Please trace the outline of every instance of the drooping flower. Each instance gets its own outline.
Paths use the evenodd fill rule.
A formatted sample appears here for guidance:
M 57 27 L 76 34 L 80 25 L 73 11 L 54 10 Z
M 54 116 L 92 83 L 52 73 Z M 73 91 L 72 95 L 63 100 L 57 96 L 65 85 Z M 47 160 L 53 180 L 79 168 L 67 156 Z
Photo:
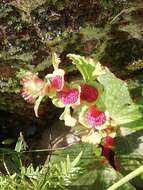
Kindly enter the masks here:
M 92 107 L 91 106 L 85 114 L 85 118 L 86 122 L 94 128 L 97 126 L 103 125 L 106 121 L 106 116 L 104 112 L 100 111 L 97 107 L 93 106 Z
M 80 99 L 80 92 L 78 88 L 64 88 L 63 90 L 58 93 L 59 98 L 62 102 L 64 105 L 75 104 L 75 103 L 79 103 Z
M 54 88 L 52 89 L 58 92 L 62 90 L 64 86 L 64 74 L 65 74 L 64 70 L 60 69 L 56 69 L 53 73 L 54 74 L 49 74 L 45 77 L 49 80 L 51 87 L 52 88 Z
M 80 96 L 81 100 L 88 101 L 86 102 L 91 102 L 96 101 L 96 100 L 98 96 L 98 92 L 96 88 L 88 84 L 82 84 L 80 85 L 81 89 L 81 93 Z
M 34 103 L 37 98 L 40 94 L 42 89 L 43 89 L 44 85 L 44 81 L 37 76 L 37 75 L 30 72 L 27 72 L 21 80 L 20 82 L 23 87 L 22 89 L 22 93 L 21 94 L 24 99 L 28 102 L 30 103 Z

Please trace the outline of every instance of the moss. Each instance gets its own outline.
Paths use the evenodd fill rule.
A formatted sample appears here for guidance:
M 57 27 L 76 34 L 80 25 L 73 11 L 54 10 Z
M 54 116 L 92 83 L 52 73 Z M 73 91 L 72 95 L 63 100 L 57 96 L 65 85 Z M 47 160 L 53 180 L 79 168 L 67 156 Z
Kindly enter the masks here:
M 3 93 L 7 93 L 5 92 L 10 93 L 16 93 L 16 94 L 20 92 L 20 86 L 17 80 L 15 79 L 10 78 L 6 81 L 7 80 L 0 80 L 0 92 Z
M 127 75 L 128 73 L 126 66 L 133 62 L 134 56 L 136 61 L 143 58 L 141 56 L 142 50 L 142 43 L 140 39 L 134 39 L 134 34 L 130 27 L 123 30 L 123 25 L 127 20 L 127 25 L 131 26 L 131 23 L 136 23 L 139 27 L 141 24 L 138 14 L 142 14 L 142 9 L 137 11 L 139 6 L 136 2 L 132 5 L 128 4 L 128 0 L 126 2 L 121 0 L 113 1 L 108 1 L 104 0 L 100 1 L 80 0 L 75 1 L 63 0 L 65 1 L 57 0 L 40 1 L 34 0 L 13 1 L 3 0 L 0 7 L 0 22 L 1 24 L 0 33 L 0 90 L 1 96 L 6 96 L 6 93 L 11 99 L 11 95 L 15 94 L 19 95 L 20 89 L 19 79 L 22 75 L 21 68 L 35 72 L 40 72 L 40 77 L 51 71 L 51 61 L 50 59 L 51 51 L 54 51 L 59 54 L 62 61 L 60 66 L 66 70 L 66 72 L 70 72 L 71 77 L 79 74 L 75 71 L 75 67 L 71 66 L 70 61 L 66 58 L 66 54 L 71 53 L 75 53 L 87 56 L 95 57 L 101 60 L 103 64 L 107 65 L 120 76 Z M 19 106 L 13 99 L 13 103 L 18 107 Z M 141 36 L 140 29 L 139 31 L 137 36 Z M 134 45 L 137 44 L 137 49 Z M 28 105 L 25 105 L 29 110 Z M 133 5 L 133 12 L 131 9 Z M 7 101 L 7 97 L 5 100 L 2 101 Z
M 143 69 L 143 59 L 139 59 L 139 60 L 133 62 L 128 65 L 127 68 L 130 72 L 133 72 L 138 70 Z

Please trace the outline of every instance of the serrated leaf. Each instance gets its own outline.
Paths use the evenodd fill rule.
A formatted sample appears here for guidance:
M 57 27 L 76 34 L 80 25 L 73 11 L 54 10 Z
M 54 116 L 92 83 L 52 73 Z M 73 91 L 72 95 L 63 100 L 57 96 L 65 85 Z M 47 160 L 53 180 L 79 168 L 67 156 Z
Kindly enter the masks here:
M 79 189 L 87 190 L 85 189 L 91 190 L 96 189 L 105 190 L 111 186 L 113 184 L 119 180 L 122 176 L 121 174 L 114 170 L 104 158 L 100 158 L 100 159 L 94 161 L 87 165 L 84 174 L 81 175 L 76 181 L 72 183 L 71 188 L 72 189 L 81 190 Z M 127 183 L 122 186 L 117 189 L 119 190 L 135 190 L 135 188 L 129 183 Z
M 95 146 L 88 144 L 77 144 L 69 147 L 63 150 L 61 150 L 55 151 L 51 158 L 51 163 L 57 162 L 61 160 L 66 160 L 67 155 L 69 154 L 70 156 L 70 160 L 75 159 L 76 156 L 79 155 L 82 150 L 82 154 L 78 163 L 78 165 L 81 169 L 81 173 L 77 177 L 68 187 L 68 189 L 79 189 L 77 190 L 85 189 L 92 190 L 94 189 L 105 190 L 120 179 L 123 176 L 118 172 L 117 172 L 113 169 L 105 158 L 101 157 L 101 158 L 95 156 L 95 154 L 96 146 Z M 135 189 L 130 183 L 128 183 L 124 185 L 118 190 L 135 190 Z
M 75 167 L 78 163 L 79 162 L 82 155 L 82 150 L 77 157 L 72 161 L 72 167 Z
M 139 166 L 143 165 L 143 130 L 138 131 L 127 134 L 126 136 L 118 136 L 116 140 L 115 158 L 117 167 L 120 172 L 124 175 L 126 175 L 131 172 L 138 168 Z M 138 176 L 132 180 L 133 184 L 138 187 L 143 188 L 143 174 L 139 175 L 141 176 Z
M 83 78 L 86 82 L 91 81 L 89 82 L 96 81 L 94 80 L 98 77 L 97 76 L 103 75 L 105 72 L 105 70 L 99 62 L 94 60 L 90 58 L 86 58 L 82 56 L 73 54 L 69 54 L 67 55 L 73 62 L 73 64 L 75 64 L 77 68 L 80 72 L 82 74 Z
M 61 160 L 66 160 L 67 155 L 69 154 L 70 156 L 71 161 L 73 161 L 77 155 L 79 155 L 82 150 L 82 155 L 80 160 L 79 161 L 80 166 L 81 166 L 89 162 L 95 158 L 95 154 L 94 156 L 95 150 L 95 146 L 89 144 L 83 143 L 85 144 L 76 144 L 69 146 L 71 147 L 65 148 L 67 149 L 59 150 L 55 151 L 51 157 L 51 163 L 54 162 L 59 162 Z M 84 162 L 82 161 L 85 160 Z
M 52 64 L 48 58 L 45 59 L 34 68 L 34 72 L 36 73 L 42 71 L 43 71 L 51 66 Z
M 59 68 L 59 65 L 61 61 L 59 57 L 58 57 L 56 53 L 52 53 L 52 63 L 55 70 Z
M 19 137 L 17 142 L 15 146 L 15 151 L 18 152 L 23 151 L 21 150 L 26 150 L 26 146 L 27 146 L 24 140 L 22 133 L 20 133 L 20 137 Z
M 107 69 L 105 74 L 98 77 L 98 81 L 104 86 L 104 92 L 101 96 L 102 101 L 105 103 L 105 106 L 109 113 L 111 117 L 118 126 L 133 128 L 138 129 L 143 128 L 143 118 L 142 114 L 139 110 L 138 106 L 134 104 L 130 96 L 128 88 L 126 83 L 123 81 L 119 79 L 112 73 Z

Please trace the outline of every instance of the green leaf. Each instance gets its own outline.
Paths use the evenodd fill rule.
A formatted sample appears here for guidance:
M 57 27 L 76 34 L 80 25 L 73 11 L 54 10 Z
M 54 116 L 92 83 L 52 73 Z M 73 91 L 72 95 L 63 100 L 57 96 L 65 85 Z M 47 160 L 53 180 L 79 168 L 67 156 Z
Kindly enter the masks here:
M 80 173 L 72 182 L 68 187 L 68 189 L 80 189 L 78 190 L 85 189 L 92 190 L 96 189 L 101 190 L 105 190 L 120 179 L 122 176 L 120 173 L 115 171 L 104 157 L 96 157 L 95 154 L 97 147 L 89 144 L 77 144 L 69 147 L 63 150 L 59 150 L 54 152 L 51 158 L 51 163 L 58 163 L 61 159 L 62 161 L 66 160 L 68 154 L 69 156 L 70 154 L 70 160 L 74 160 L 71 162 L 74 162 L 76 156 L 81 154 L 80 152 L 82 151 L 82 154 L 78 163 L 78 167 L 80 167 Z M 135 190 L 131 184 L 127 183 L 128 184 L 123 185 L 119 190 Z
M 95 152 L 96 146 L 92 146 L 94 145 L 83 143 L 85 144 L 75 144 L 65 149 L 55 151 L 52 155 L 51 158 L 51 162 L 58 162 L 62 160 L 66 160 L 66 158 L 68 154 L 70 155 L 70 159 L 73 161 L 77 155 L 79 155 L 82 150 L 82 155 L 80 161 L 79 160 L 79 165 L 82 166 L 86 163 L 86 164 L 95 158 Z
M 46 70 L 47 69 L 52 65 L 51 60 L 50 62 L 49 57 L 48 57 L 45 59 L 34 68 L 34 71 L 35 73 Z
M 58 57 L 56 53 L 52 53 L 52 63 L 55 70 L 59 68 L 59 64 L 61 61 L 59 57 Z
M 93 79 L 93 72 L 94 72 L 96 68 L 96 63 L 92 60 L 94 59 L 86 59 L 82 56 L 73 54 L 68 54 L 68 56 L 73 62 L 73 64 L 75 64 L 77 68 L 80 72 L 82 75 L 84 80 L 87 81 L 92 81 Z
M 20 137 L 19 137 L 17 142 L 15 146 L 15 151 L 17 152 L 21 152 L 22 150 L 26 150 L 27 145 L 26 144 L 23 137 L 22 133 L 20 133 Z
M 16 140 L 17 139 L 13 139 L 9 138 L 7 139 L 3 141 L 2 140 L 2 144 L 6 144 L 4 145 L 8 144 L 7 145 L 13 144 Z
M 118 136 L 116 140 L 116 145 L 115 156 L 116 164 L 118 168 L 118 169 L 123 175 L 127 175 L 129 173 L 133 171 L 142 165 L 143 165 L 143 130 L 138 131 L 127 134 L 126 136 Z M 141 188 L 142 187 L 143 189 L 143 174 L 140 175 L 132 180 L 132 183 L 136 186 Z
M 120 173 L 115 171 L 104 158 L 101 157 L 100 159 L 93 161 L 89 164 L 87 165 L 85 170 L 84 172 L 76 181 L 72 183 L 71 188 L 72 189 L 81 190 L 79 189 L 87 190 L 85 189 L 91 190 L 96 189 L 105 190 L 111 186 L 113 184 L 119 180 L 122 176 Z M 130 183 L 128 183 L 126 184 L 117 189 L 120 190 L 135 190 L 135 189 Z
M 117 126 L 127 127 L 137 129 L 143 128 L 143 118 L 142 114 L 139 110 L 138 106 L 134 104 L 130 96 L 128 88 L 126 83 L 123 81 L 119 79 L 112 73 L 107 69 L 106 70 L 106 74 L 102 75 L 98 77 L 98 81 L 104 86 L 104 92 L 101 96 L 102 101 L 105 103 L 105 106 L 109 113 L 111 117 Z
M 77 157 L 72 161 L 72 165 L 73 167 L 77 165 L 78 164 L 80 160 L 82 155 L 82 150 Z

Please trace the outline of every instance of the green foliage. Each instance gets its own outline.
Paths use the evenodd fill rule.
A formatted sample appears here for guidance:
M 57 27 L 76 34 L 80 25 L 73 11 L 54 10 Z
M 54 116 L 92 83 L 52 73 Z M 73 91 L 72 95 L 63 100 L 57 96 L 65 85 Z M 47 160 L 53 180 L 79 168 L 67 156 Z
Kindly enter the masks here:
M 74 179 L 76 179 L 79 174 L 80 174 L 81 170 L 80 166 L 78 166 L 80 159 L 82 155 L 82 151 L 72 160 L 71 160 L 69 155 L 67 155 L 65 160 L 60 161 L 60 162 L 55 160 L 54 162 L 46 164 L 43 166 L 37 166 L 35 169 L 31 163 L 28 167 L 23 164 L 23 154 L 29 153 L 26 151 L 26 147 L 27 147 L 23 138 L 22 134 L 20 134 L 20 136 L 17 142 L 15 147 L 15 151 L 5 150 L 5 154 L 7 154 L 7 156 L 3 157 L 3 164 L 7 173 L 7 175 L 1 175 L 0 178 L 0 188 L 6 190 L 6 189 L 10 190 L 17 189 L 27 189 L 36 190 L 41 189 L 43 190 L 57 188 L 65 189 L 69 184 L 71 184 Z M 10 158 L 11 156 L 12 160 Z M 4 154 L 4 149 L 3 152 Z
M 104 190 L 108 188 L 122 177 L 122 175 L 114 170 L 105 158 L 100 156 L 101 157 L 96 156 L 96 150 L 97 148 L 92 145 L 86 144 L 76 144 L 78 145 L 73 145 L 65 150 L 57 151 L 54 153 L 51 159 L 59 161 L 65 159 L 67 154 L 70 153 L 70 155 L 74 158 L 75 154 L 76 156 L 82 149 L 82 155 L 79 162 L 79 166 L 81 167 L 81 172 L 79 176 L 70 184 L 69 183 L 68 189 L 91 189 L 91 190 L 95 188 L 97 189 Z M 128 184 L 122 186 L 120 189 L 131 190 L 135 188 L 132 185 L 128 183 Z
M 107 70 L 106 74 L 98 77 L 99 82 L 104 86 L 104 91 L 103 95 L 102 100 L 105 104 L 105 105 L 111 116 L 117 125 L 119 126 L 132 128 L 139 129 L 143 127 L 143 122 L 142 124 L 143 118 L 142 114 L 139 110 L 138 106 L 134 104 L 130 96 L 128 88 L 126 83 L 121 80 L 117 78 L 108 70 Z
M 19 54 L 13 55 L 17 52 L 12 52 L 12 50 L 10 50 L 10 52 L 1 51 L 0 54 L 0 58 L 2 58 L 4 60 L 11 60 L 9 59 L 13 60 L 17 60 L 25 62 L 31 62 L 33 58 L 33 54 L 34 53 L 30 52 Z
M 18 79 L 10 78 L 8 80 L 2 79 L 0 81 L 0 92 L 3 93 L 16 93 L 16 94 L 20 92 L 20 86 L 18 81 L 16 80 Z
M 135 132 L 136 131 L 131 131 L 125 134 L 127 135 L 123 137 L 122 136 L 118 137 L 117 138 L 116 145 L 116 149 L 115 153 L 116 157 L 116 161 L 118 166 L 119 171 L 124 175 L 126 175 L 131 172 L 133 171 L 140 166 L 142 166 L 143 164 L 143 131 L 142 130 Z M 134 179 L 132 181 L 133 184 L 138 187 L 143 188 L 143 174 L 141 174 L 141 175 Z M 127 130 L 123 129 L 123 133 L 125 133 L 126 131 Z
M 99 107 L 105 107 L 113 121 L 113 125 L 120 127 L 120 126 L 125 127 L 133 128 L 135 129 L 139 129 L 143 128 L 143 116 L 141 112 L 139 110 L 139 106 L 135 105 L 130 96 L 130 94 L 126 83 L 123 81 L 119 79 L 105 67 L 101 67 L 100 63 L 96 62 L 92 59 L 86 59 L 83 57 L 78 55 L 70 54 L 67 56 L 74 61 L 73 62 L 76 66 L 82 75 L 84 80 L 87 82 L 88 81 L 95 81 L 96 78 L 103 87 L 104 89 L 99 98 L 97 102 L 96 101 L 96 105 L 99 105 Z
M 137 60 L 139 61 L 135 61 L 127 66 L 127 69 L 131 72 L 133 72 L 139 70 L 143 68 L 143 60 Z
M 72 54 L 68 54 L 68 56 L 73 62 L 73 64 L 75 64 L 77 68 L 80 72 L 81 73 L 83 78 L 86 82 L 90 81 L 90 82 L 95 80 L 95 78 L 99 75 L 105 74 L 104 73 L 104 71 L 102 67 L 99 62 L 95 61 L 92 59 L 91 58 L 87 59 L 86 58 L 79 55 Z
M 31 12 L 32 11 L 38 7 L 42 5 L 47 1 L 45 0 L 39 0 L 41 1 L 37 0 L 13 0 L 11 4 L 12 5 L 16 7 L 22 11 L 26 12 L 26 13 L 30 14 Z
M 48 68 L 52 65 L 49 59 L 47 58 L 44 60 L 34 68 L 34 71 L 37 72 L 43 71 Z

